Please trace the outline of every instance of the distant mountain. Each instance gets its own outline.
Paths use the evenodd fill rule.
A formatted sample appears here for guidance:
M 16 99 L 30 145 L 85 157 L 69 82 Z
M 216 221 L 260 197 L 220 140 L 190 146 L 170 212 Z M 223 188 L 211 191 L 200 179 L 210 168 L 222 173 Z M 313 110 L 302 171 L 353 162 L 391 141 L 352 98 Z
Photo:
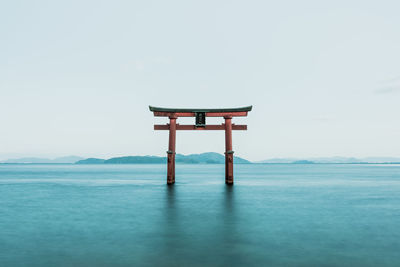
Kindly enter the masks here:
M 292 164 L 314 164 L 314 162 L 313 161 L 305 160 L 296 160 L 298 161 L 293 161 Z
M 102 159 L 95 158 L 91 158 L 77 161 L 76 164 L 155 164 L 166 163 L 166 157 L 150 156 L 127 156 L 123 157 L 117 157 L 106 160 Z M 225 156 L 218 153 L 210 152 L 206 153 L 186 155 L 178 154 L 176 156 L 176 163 L 199 164 L 223 164 L 225 161 Z M 234 157 L 234 162 L 237 164 L 247 164 L 252 162 L 239 157 Z
M 255 162 L 256 163 L 291 163 L 300 159 L 290 158 L 271 158 L 273 159 L 269 159 Z
M 187 163 L 195 163 L 216 164 L 221 164 L 225 163 L 225 156 L 221 154 L 213 152 L 206 152 L 208 153 L 194 154 L 187 155 L 177 154 L 176 157 L 176 162 Z M 234 157 L 234 163 L 239 164 L 248 164 L 252 162 L 239 157 Z
M 118 157 L 109 159 L 104 161 L 105 164 L 152 164 L 165 163 L 166 159 L 165 157 L 149 156 L 127 156 L 123 157 Z
M 2 163 L 51 163 L 52 160 L 45 158 L 41 158 L 28 157 L 24 158 L 10 159 L 2 161 Z
M 84 158 L 76 156 L 68 156 L 66 157 L 61 157 L 53 159 L 43 158 L 28 157 L 24 158 L 10 159 L 0 162 L 2 163 L 33 163 L 38 164 L 61 163 L 74 163 L 77 161 L 84 159 Z
M 362 163 L 400 163 L 400 158 L 390 157 L 368 157 L 364 158 L 344 157 L 322 157 L 318 158 L 308 158 L 304 159 L 288 158 L 276 158 L 255 162 L 258 163 L 294 163 L 299 164 L 320 163 L 332 164 L 335 163 L 341 164 Z
M 367 158 L 362 158 L 362 161 L 367 162 L 375 162 L 379 163 L 390 162 L 395 162 L 400 163 L 400 158 L 394 157 L 365 157 Z
M 77 156 L 67 156 L 65 157 L 60 157 L 52 160 L 52 163 L 74 163 L 80 160 L 84 159 L 84 158 Z
M 77 164 L 103 164 L 105 161 L 105 159 L 93 158 L 89 158 L 81 160 L 74 162 Z
M 158 164 L 166 162 L 166 157 L 152 156 L 134 156 L 116 157 L 108 159 L 92 158 L 84 158 L 76 156 L 68 156 L 53 159 L 30 157 L 10 159 L 2 161 L 0 163 L 19 164 L 70 164 L 74 163 L 79 164 Z M 400 164 L 400 158 L 394 157 L 367 157 L 363 158 L 345 157 L 320 157 L 318 158 L 274 158 L 252 163 L 268 163 L 291 164 L 335 164 L 347 164 L 358 163 L 362 164 L 375 163 L 396 163 Z M 224 164 L 225 160 L 225 155 L 213 152 L 208 152 L 206 153 L 185 155 L 181 154 L 176 154 L 176 163 L 197 164 Z M 234 157 L 234 164 L 248 164 L 252 162 L 239 157 Z

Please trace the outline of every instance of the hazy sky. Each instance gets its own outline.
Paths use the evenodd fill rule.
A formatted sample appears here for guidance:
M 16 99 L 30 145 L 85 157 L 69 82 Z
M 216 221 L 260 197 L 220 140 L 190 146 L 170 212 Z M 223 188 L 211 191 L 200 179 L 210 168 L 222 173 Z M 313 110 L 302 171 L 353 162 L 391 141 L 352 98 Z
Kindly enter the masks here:
M 74 154 L 86 157 L 108 157 L 124 155 L 164 155 L 168 144 L 168 131 L 153 131 L 153 123 L 168 122 L 163 118 L 154 118 L 148 109 L 148 105 L 172 107 L 231 107 L 253 105 L 253 110 L 246 119 L 234 119 L 235 123 L 247 123 L 249 131 L 234 131 L 233 145 L 236 155 L 255 160 L 277 157 L 354 156 L 400 156 L 400 1 L 394 1 L 168 1 L 0 1 L 0 159 L 15 156 L 41 156 L 54 157 Z M 186 154 L 210 151 L 224 153 L 224 133 L 220 131 L 185 131 L 177 133 L 177 152 Z M 179 123 L 192 123 L 194 119 L 183 119 Z M 222 119 L 208 121 L 222 124 Z

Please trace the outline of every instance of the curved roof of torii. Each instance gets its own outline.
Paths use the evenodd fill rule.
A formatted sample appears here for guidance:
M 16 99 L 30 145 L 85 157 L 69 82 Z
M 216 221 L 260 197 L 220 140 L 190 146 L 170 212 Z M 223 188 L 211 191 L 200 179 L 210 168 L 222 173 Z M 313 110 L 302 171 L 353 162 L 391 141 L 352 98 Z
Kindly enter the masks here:
M 150 111 L 155 112 L 171 112 L 175 113 L 182 112 L 204 112 L 208 113 L 227 112 L 241 112 L 250 111 L 252 110 L 252 106 L 241 107 L 235 108 L 216 108 L 212 109 L 206 108 L 165 108 L 159 107 L 149 106 Z

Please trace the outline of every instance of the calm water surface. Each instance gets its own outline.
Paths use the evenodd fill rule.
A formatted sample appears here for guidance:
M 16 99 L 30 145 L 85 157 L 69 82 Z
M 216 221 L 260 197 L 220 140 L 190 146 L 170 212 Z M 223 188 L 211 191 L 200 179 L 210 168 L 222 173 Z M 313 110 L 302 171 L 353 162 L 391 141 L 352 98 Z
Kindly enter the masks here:
M 224 165 L 177 165 L 176 185 L 166 186 L 165 165 L 10 165 L 2 164 L 0 168 L 0 266 L 242 266 L 400 266 L 400 165 L 291 165 L 281 164 L 259 165 L 235 165 L 235 184 L 232 188 L 224 185 Z

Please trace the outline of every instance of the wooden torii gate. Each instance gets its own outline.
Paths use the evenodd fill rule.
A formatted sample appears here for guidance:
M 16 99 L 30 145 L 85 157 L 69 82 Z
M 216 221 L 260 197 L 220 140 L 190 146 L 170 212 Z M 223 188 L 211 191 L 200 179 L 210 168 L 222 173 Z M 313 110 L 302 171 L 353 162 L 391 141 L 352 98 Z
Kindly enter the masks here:
M 233 161 L 232 140 L 232 130 L 247 130 L 247 125 L 238 125 L 232 124 L 232 117 L 247 116 L 248 112 L 252 110 L 252 106 L 237 108 L 211 109 L 197 109 L 175 108 L 164 108 L 149 106 L 150 111 L 152 111 L 156 117 L 167 117 L 171 120 L 169 124 L 161 125 L 154 125 L 154 130 L 169 130 L 169 147 L 167 153 L 168 157 L 167 178 L 167 184 L 175 184 L 175 156 L 176 130 L 225 130 L 225 184 L 233 184 Z M 180 125 L 176 123 L 177 117 L 196 117 L 195 125 Z M 226 121 L 220 125 L 206 125 L 206 117 L 223 117 Z

